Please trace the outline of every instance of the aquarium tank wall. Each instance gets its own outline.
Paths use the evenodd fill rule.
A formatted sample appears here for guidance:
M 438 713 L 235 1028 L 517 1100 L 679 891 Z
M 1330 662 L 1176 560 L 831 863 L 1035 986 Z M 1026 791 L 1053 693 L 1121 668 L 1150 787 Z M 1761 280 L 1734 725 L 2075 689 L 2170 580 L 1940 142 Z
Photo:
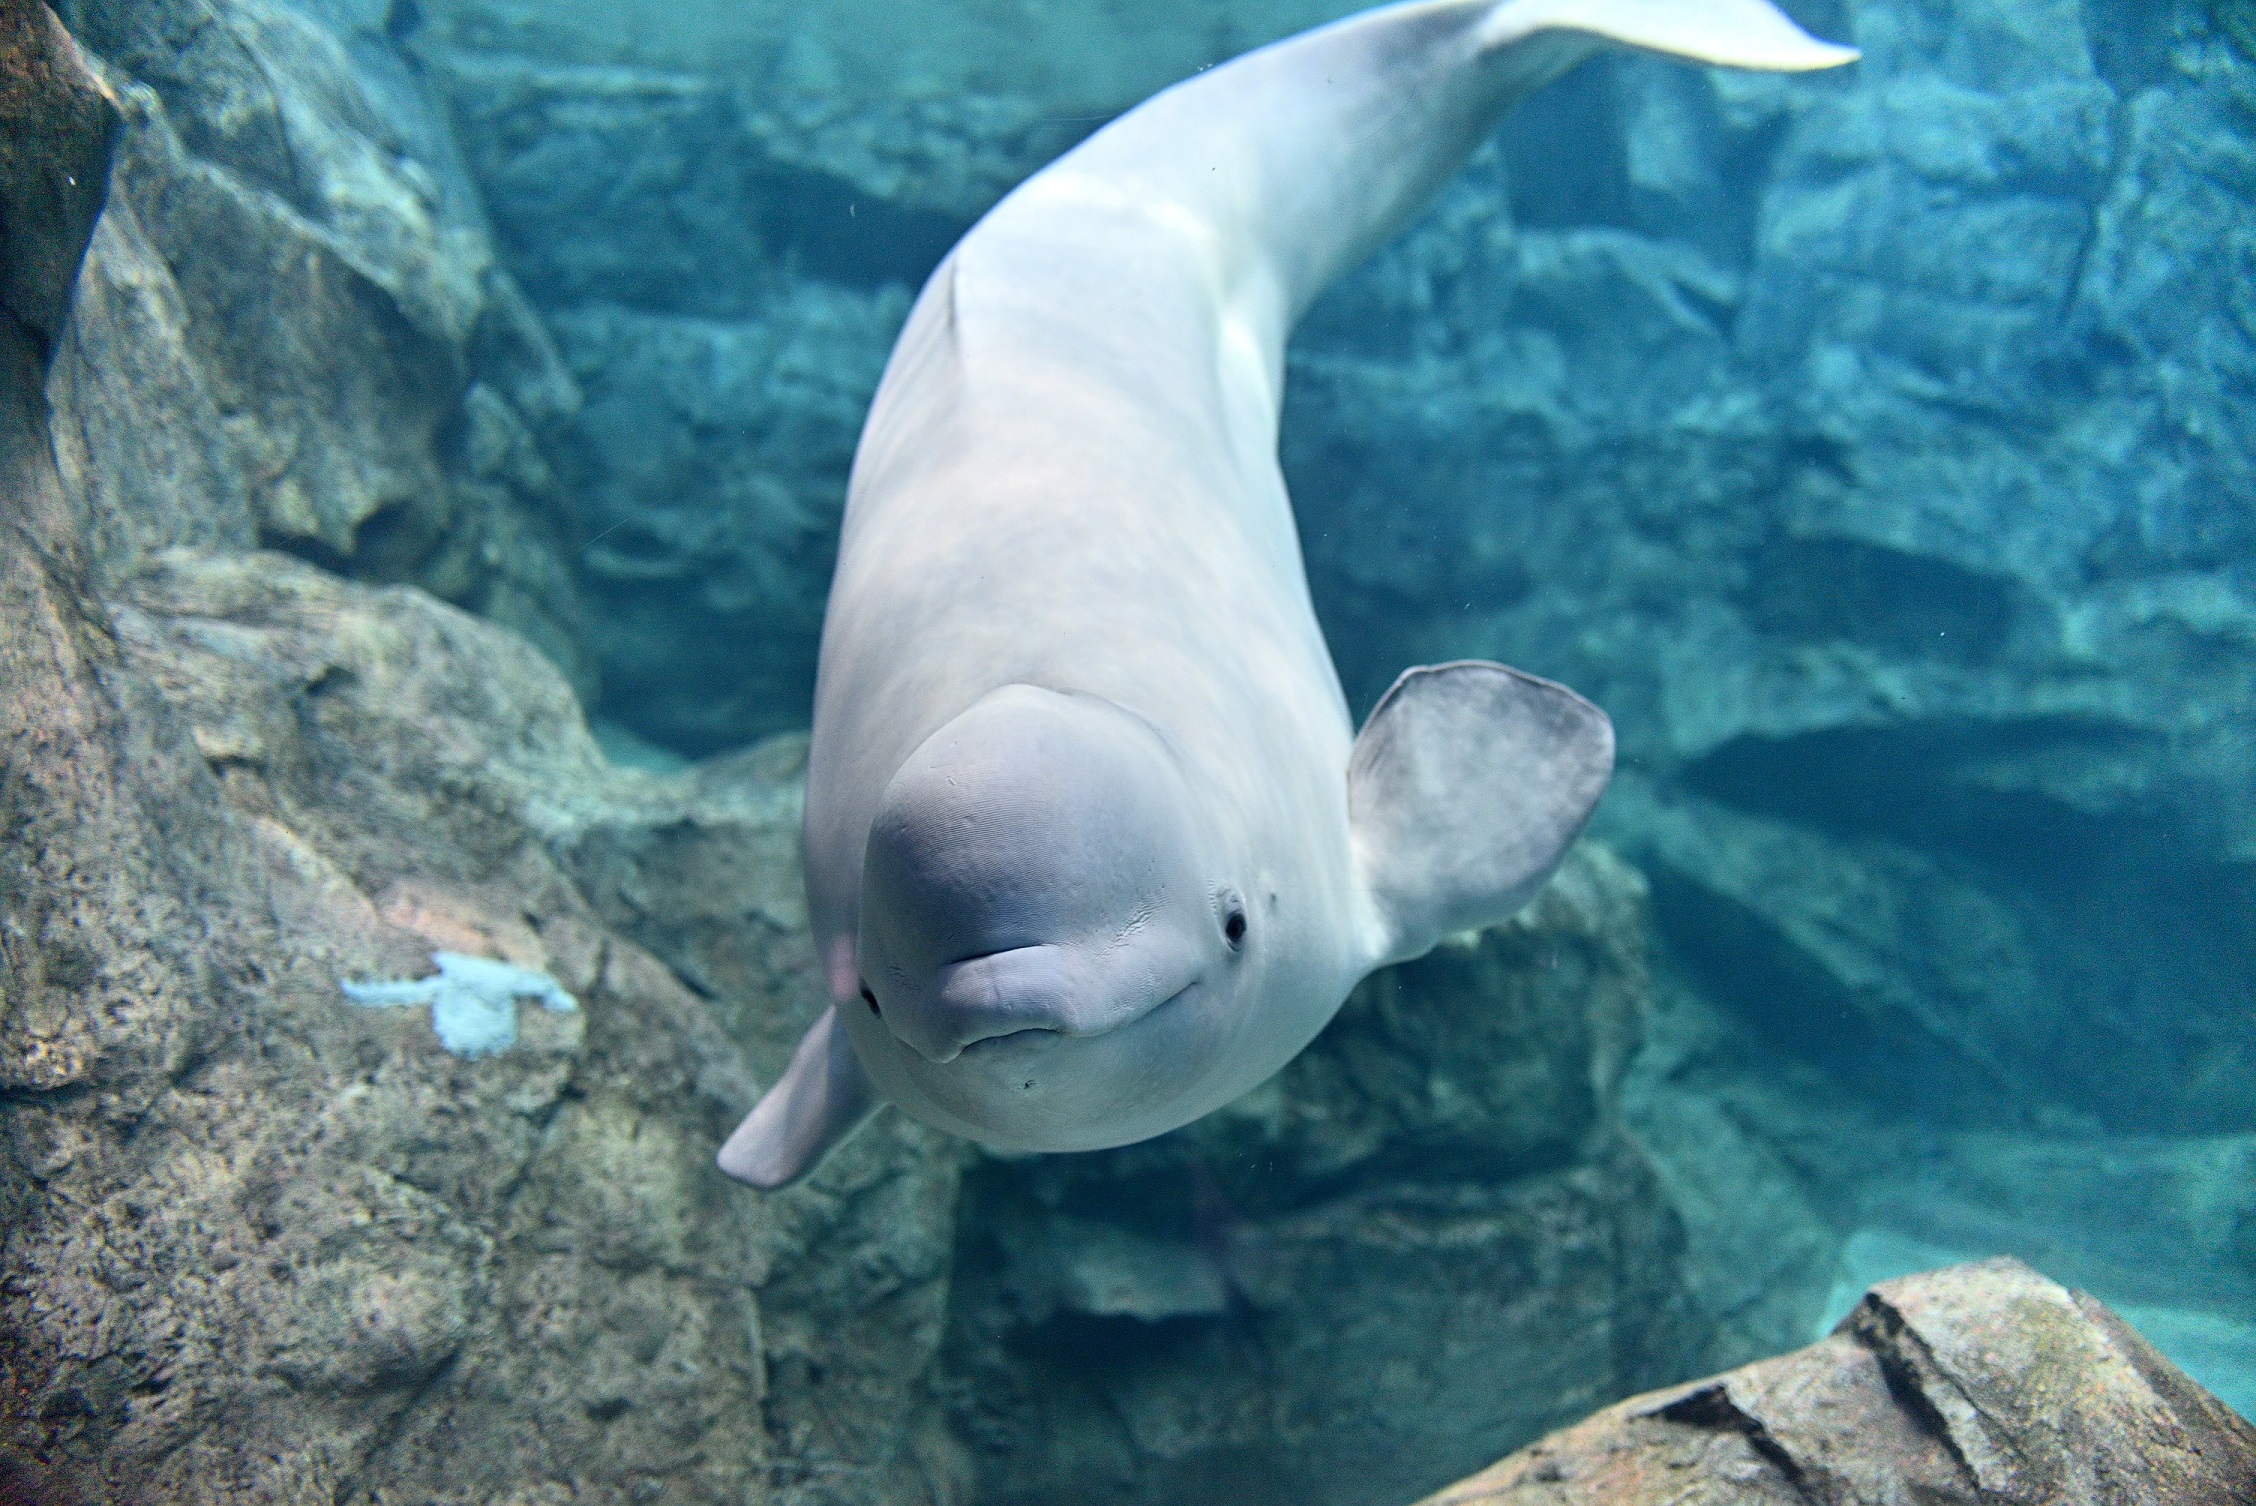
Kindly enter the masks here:
M 798 849 L 817 651 L 856 440 L 894 341 L 932 268 L 1009 189 L 1159 88 L 1356 7 L 1313 0 L 905 0 L 891 5 L 664 0 L 66 0 L 0 6 L 8 386 L 0 635 L 0 1498 L 49 1501 L 932 1503 L 936 1506 L 1377 1506 L 1414 1501 L 1588 1416 L 1753 1438 L 1706 1388 L 1616 1416 L 1609 1406 L 1778 1355 L 1876 1353 L 1908 1416 L 1948 1314 L 2006 1300 L 2090 1327 L 1994 1383 L 2074 1396 L 2105 1361 L 2237 1449 L 2256 1406 L 2256 11 L 2243 0 L 1786 0 L 1801 26 L 1862 50 L 1849 67 L 1782 76 L 1609 52 L 1528 99 L 1411 228 L 1322 296 L 1289 345 L 1280 451 L 1317 616 L 1358 720 L 1408 665 L 1490 658 L 1574 687 L 1612 716 L 1617 770 L 1587 835 L 1522 914 L 1373 975 L 1277 1078 L 1182 1130 L 1120 1149 L 1041 1157 L 988 1150 L 884 1111 L 799 1187 L 764 1195 L 721 1178 L 713 1153 L 825 1006 Z M 1930 1288 L 1874 1284 L 2006 1255 L 2033 1270 Z M 1963 1499 L 2131 1500 L 2023 1484 Z

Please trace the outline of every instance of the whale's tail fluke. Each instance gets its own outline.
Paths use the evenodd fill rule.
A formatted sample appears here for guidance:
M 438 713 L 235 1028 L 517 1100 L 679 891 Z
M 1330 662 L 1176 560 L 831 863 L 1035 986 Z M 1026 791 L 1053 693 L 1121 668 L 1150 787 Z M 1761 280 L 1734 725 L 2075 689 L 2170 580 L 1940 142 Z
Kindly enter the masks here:
M 1507 0 L 1491 10 L 1481 26 L 1480 41 L 1487 48 L 1505 47 L 1548 29 L 1581 32 L 1615 44 L 1721 66 L 1768 71 L 1815 71 L 1857 60 L 1857 49 L 1816 39 L 1767 0 Z

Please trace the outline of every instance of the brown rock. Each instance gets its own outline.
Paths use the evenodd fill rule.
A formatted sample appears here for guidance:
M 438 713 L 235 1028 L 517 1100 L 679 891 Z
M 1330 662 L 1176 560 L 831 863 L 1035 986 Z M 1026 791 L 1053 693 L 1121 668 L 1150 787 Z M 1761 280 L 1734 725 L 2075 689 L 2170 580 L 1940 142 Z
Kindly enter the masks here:
M 939 1342 L 955 1185 L 955 1158 L 897 1121 L 873 1128 L 806 1188 L 769 1200 L 744 1194 L 711 1168 L 717 1140 L 777 1061 L 766 1031 L 731 1039 L 729 1024 L 808 1017 L 806 938 L 789 913 L 726 953 L 653 921 L 649 940 L 699 964 L 717 1009 L 606 917 L 686 888 L 665 866 L 750 832 L 759 851 L 786 850 L 798 797 L 760 760 L 673 783 L 606 767 L 560 674 L 523 642 L 405 587 L 371 591 L 278 555 L 155 551 L 104 584 L 58 465 L 44 380 L 100 196 L 75 192 L 106 156 L 116 114 L 60 29 L 39 6 L 0 4 L 0 113 L 15 125 L 0 153 L 0 264 L 12 270 L 0 325 L 0 1499 L 86 1502 L 574 1501 L 814 1499 L 803 1481 L 852 1480 L 857 1500 L 925 1501 L 949 1472 L 923 1384 Z M 516 1048 L 476 1062 L 448 1055 L 421 1011 L 350 1008 L 340 980 L 422 974 L 439 946 L 546 970 L 580 998 L 577 1013 L 527 1012 Z M 726 867 L 701 871 L 706 914 L 777 908 L 765 891 L 729 896 Z M 574 870 L 605 880 L 592 904 Z
M 604 766 L 558 673 L 521 641 L 407 588 L 369 591 L 278 555 L 166 554 L 80 629 L 104 671 L 67 679 L 46 706 L 9 705 L 11 815 L 38 867 L 0 914 L 11 940 L 1 1032 L 0 1185 L 12 1208 L 0 1249 L 7 1444 L 74 1476 L 87 1500 L 308 1500 L 359 1491 L 417 1500 L 498 1499 L 564 1481 L 586 1499 L 765 1500 L 772 1481 L 842 1472 L 867 1483 L 865 1499 L 925 1499 L 916 1435 L 945 1301 L 955 1188 L 954 1150 L 898 1119 L 874 1126 L 803 1192 L 761 1199 L 717 1176 L 713 1148 L 819 1002 L 794 911 L 709 946 L 695 916 L 666 920 L 683 891 L 701 886 L 705 915 L 777 910 L 774 875 L 717 861 L 735 845 L 786 855 L 798 805 L 789 750 L 670 780 Z M 422 1011 L 348 1008 L 338 980 L 421 975 L 439 946 L 545 969 L 581 999 L 577 1014 L 525 1011 L 516 1047 L 480 1062 L 447 1055 Z M 636 922 L 723 1002 L 710 1005 L 603 913 L 634 921 L 638 898 L 656 913 Z M 56 649 L 52 625 L 13 616 L 4 634 L 13 658 Z
M 1702 1506 L 1773 1501 L 1787 1506 L 2244 1506 L 2256 1498 L 2256 1430 L 2187 1378 L 2101 1303 L 2053 1283 L 2015 1260 L 1997 1259 L 1882 1283 L 1823 1342 L 1712 1378 L 1625 1401 L 1509 1456 L 1421 1506 Z

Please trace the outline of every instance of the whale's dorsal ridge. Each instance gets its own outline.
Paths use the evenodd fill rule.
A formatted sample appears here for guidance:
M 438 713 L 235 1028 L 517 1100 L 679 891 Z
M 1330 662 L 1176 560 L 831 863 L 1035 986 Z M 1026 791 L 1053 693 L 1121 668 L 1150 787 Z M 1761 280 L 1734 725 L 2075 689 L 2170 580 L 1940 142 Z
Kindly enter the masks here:
M 1584 827 L 1611 775 L 1614 751 L 1613 727 L 1603 711 L 1564 686 L 1498 664 L 1464 661 L 1406 671 L 1376 707 L 1355 741 L 1348 774 L 1348 803 L 1358 876 L 1378 915 L 1377 964 L 1420 955 L 1446 934 L 1507 918 L 1534 896 Z

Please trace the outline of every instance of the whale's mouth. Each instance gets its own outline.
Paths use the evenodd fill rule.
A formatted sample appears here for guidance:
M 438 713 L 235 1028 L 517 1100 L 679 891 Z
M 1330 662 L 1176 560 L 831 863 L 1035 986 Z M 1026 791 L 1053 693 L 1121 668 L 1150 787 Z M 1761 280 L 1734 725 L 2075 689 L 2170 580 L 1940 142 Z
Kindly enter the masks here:
M 1029 1027 L 1004 1034 L 973 1041 L 964 1046 L 958 1054 L 960 1058 L 975 1060 L 1008 1055 L 1045 1051 L 1068 1037 L 1061 1031 L 1047 1027 Z
M 1074 990 L 1045 989 L 1012 999 L 995 979 L 963 972 L 1003 957 L 1026 961 L 1025 954 L 1052 950 L 1048 948 L 1020 948 L 965 959 L 944 969 L 938 1009 L 910 1014 L 906 1011 L 886 1014 L 895 1036 L 919 1056 L 938 1066 L 960 1060 L 993 1061 L 1049 1051 L 1064 1041 L 1092 1039 L 1122 1030 L 1184 999 L 1199 986 L 1197 978 L 1170 992 L 1150 991 L 1145 999 L 1124 1009 L 1076 1008 Z M 964 998 L 964 1007 L 951 1008 L 951 993 Z

